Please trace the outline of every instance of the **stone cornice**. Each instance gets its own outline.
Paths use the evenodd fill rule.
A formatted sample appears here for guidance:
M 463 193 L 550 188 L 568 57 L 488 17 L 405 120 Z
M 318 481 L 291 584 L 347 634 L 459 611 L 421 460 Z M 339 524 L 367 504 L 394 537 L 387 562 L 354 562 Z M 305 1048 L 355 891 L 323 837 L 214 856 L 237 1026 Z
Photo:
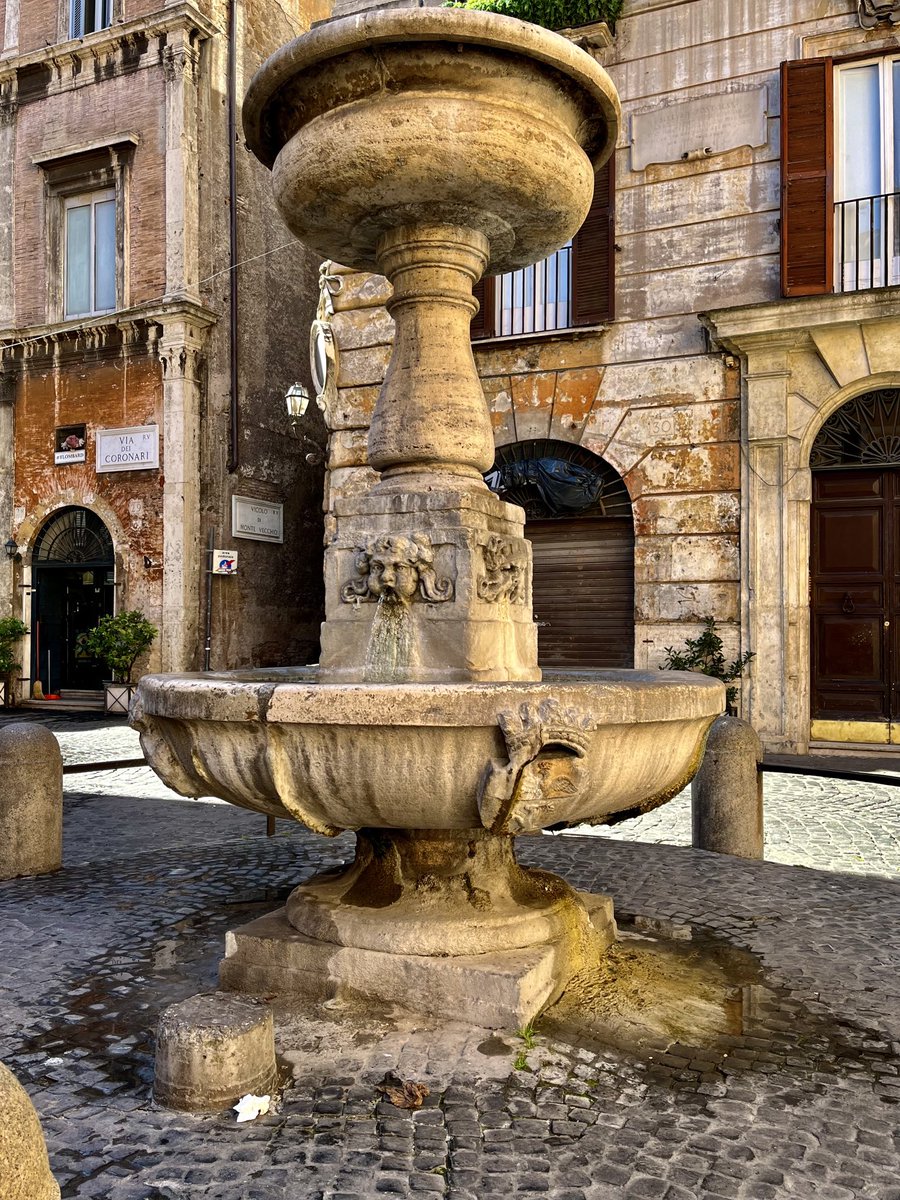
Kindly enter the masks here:
M 183 32 L 194 45 L 222 32 L 189 0 L 178 3 L 150 15 L 117 24 L 86 36 L 57 43 L 0 61 L 0 90 L 8 94 L 4 99 L 8 104 L 19 74 L 33 68 L 45 67 L 51 71 L 50 90 L 57 91 L 94 82 L 93 64 L 99 61 L 105 65 L 112 64 L 114 75 L 139 66 L 162 65 L 161 37 Z M 19 103 L 26 102 L 26 97 L 19 97 Z
M 176 299 L 138 306 L 112 313 L 31 327 L 0 330 L 0 369 L 7 370 L 26 364 L 51 361 L 63 356 L 68 358 L 110 350 L 117 352 L 150 348 L 155 351 L 167 328 L 174 324 L 187 323 L 193 331 L 201 332 L 217 322 L 218 318 L 214 312 L 189 299 Z
M 710 311 L 698 316 L 716 347 L 738 353 L 764 344 L 790 347 L 805 342 L 810 330 L 900 318 L 900 287 L 797 298 Z

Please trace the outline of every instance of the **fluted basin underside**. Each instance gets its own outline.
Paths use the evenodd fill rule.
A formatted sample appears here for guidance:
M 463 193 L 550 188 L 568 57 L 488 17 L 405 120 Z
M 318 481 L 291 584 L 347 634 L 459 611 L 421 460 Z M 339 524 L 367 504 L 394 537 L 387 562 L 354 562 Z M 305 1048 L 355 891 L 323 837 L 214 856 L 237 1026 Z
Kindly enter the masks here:
M 492 270 L 505 271 L 541 259 L 564 243 L 584 220 L 590 200 L 592 174 L 613 149 L 620 115 L 617 93 L 603 69 L 564 38 L 531 24 L 485 12 L 407 8 L 373 11 L 323 24 L 275 53 L 252 80 L 242 111 L 249 148 L 272 170 L 276 196 L 288 226 L 322 254 L 358 268 L 378 269 L 378 238 L 399 224 L 424 222 L 465 226 L 488 237 Z
M 168 784 L 184 795 L 209 794 L 264 813 L 296 819 L 325 835 L 358 828 L 457 830 L 483 828 L 501 835 L 582 823 L 605 823 L 657 806 L 684 787 L 698 767 L 710 723 L 723 710 L 723 688 L 719 682 L 693 673 L 625 671 L 546 672 L 543 682 L 508 684 L 330 684 L 317 682 L 316 667 L 186 675 L 144 676 L 133 716 L 149 761 Z

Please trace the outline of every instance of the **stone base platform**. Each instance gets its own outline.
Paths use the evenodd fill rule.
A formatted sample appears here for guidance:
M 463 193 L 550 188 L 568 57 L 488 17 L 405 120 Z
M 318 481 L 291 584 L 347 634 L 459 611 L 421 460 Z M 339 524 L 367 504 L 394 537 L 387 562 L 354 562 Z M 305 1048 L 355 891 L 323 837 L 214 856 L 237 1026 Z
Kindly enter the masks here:
M 617 938 L 611 896 L 577 893 L 590 918 L 590 947 L 574 946 L 571 938 L 563 938 L 547 945 L 502 952 L 447 957 L 390 953 L 337 945 L 305 936 L 289 924 L 284 908 L 226 933 L 226 957 L 220 962 L 220 986 L 226 991 L 301 996 L 319 1002 L 335 998 L 365 997 L 377 1003 L 399 1005 L 427 1015 L 494 1029 L 519 1030 L 559 997 L 584 955 L 601 955 Z M 584 941 L 579 930 L 574 940 Z

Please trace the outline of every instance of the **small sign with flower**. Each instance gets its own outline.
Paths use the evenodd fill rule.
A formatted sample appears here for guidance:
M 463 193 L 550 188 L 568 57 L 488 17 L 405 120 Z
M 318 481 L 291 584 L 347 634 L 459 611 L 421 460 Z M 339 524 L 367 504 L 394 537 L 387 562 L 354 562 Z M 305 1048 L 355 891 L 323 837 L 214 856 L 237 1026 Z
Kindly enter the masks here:
M 54 460 L 55 465 L 67 465 L 75 463 L 84 463 L 86 459 L 86 426 L 82 424 L 56 428 Z

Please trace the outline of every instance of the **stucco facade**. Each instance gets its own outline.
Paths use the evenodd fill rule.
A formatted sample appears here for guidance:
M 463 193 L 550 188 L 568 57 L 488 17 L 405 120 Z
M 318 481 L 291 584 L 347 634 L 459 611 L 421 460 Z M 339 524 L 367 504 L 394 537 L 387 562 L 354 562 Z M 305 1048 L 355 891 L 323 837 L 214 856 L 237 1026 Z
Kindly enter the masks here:
M 325 15 L 325 5 L 254 0 L 115 0 L 110 27 L 71 38 L 69 0 L 44 0 L 23 5 L 7 0 L 0 8 L 0 537 L 17 543 L 18 557 L 0 562 L 0 608 L 34 624 L 37 577 L 32 557 L 37 538 L 57 511 L 84 508 L 104 522 L 114 544 L 115 608 L 140 608 L 161 631 L 145 666 L 170 670 L 202 667 L 205 640 L 207 543 L 212 530 L 216 547 L 240 547 L 238 575 L 212 585 L 211 664 L 225 667 L 314 658 L 321 604 L 321 468 L 308 464 L 287 422 L 283 395 L 291 383 L 308 377 L 304 339 L 294 336 L 313 317 L 317 261 L 285 232 L 276 215 L 267 173 L 235 139 L 236 256 L 230 247 L 229 80 L 233 77 L 236 115 L 249 78 L 269 53 Z M 115 201 L 115 306 L 85 317 L 67 317 L 65 220 L 70 196 L 76 193 Z M 134 427 L 159 430 L 159 464 L 154 469 L 97 471 L 98 433 Z M 233 495 L 284 505 L 284 541 L 279 545 L 233 537 L 231 503 Z M 85 426 L 85 462 L 56 464 L 53 435 L 69 426 Z M 26 639 L 20 694 L 27 697 L 44 668 Z M 231 286 L 236 286 L 235 321 L 231 322 Z
M 715 616 L 731 656 L 751 649 L 755 656 L 742 686 L 741 707 L 770 747 L 805 750 L 809 741 L 809 448 L 825 417 L 851 395 L 897 382 L 900 363 L 895 288 L 784 300 L 780 285 L 781 125 L 779 66 L 784 60 L 882 52 L 899 46 L 897 28 L 889 23 L 861 29 L 855 0 L 728 0 L 628 0 L 608 47 L 593 48 L 619 88 L 625 119 L 615 161 L 615 319 L 596 327 L 475 341 L 473 349 L 490 407 L 498 447 L 543 438 L 578 444 L 607 461 L 621 476 L 631 497 L 635 534 L 634 665 L 651 667 Z M 338 393 L 331 415 L 330 492 L 332 498 L 366 485 L 365 438 L 392 341 L 383 279 L 341 269 L 334 327 L 340 350 Z

